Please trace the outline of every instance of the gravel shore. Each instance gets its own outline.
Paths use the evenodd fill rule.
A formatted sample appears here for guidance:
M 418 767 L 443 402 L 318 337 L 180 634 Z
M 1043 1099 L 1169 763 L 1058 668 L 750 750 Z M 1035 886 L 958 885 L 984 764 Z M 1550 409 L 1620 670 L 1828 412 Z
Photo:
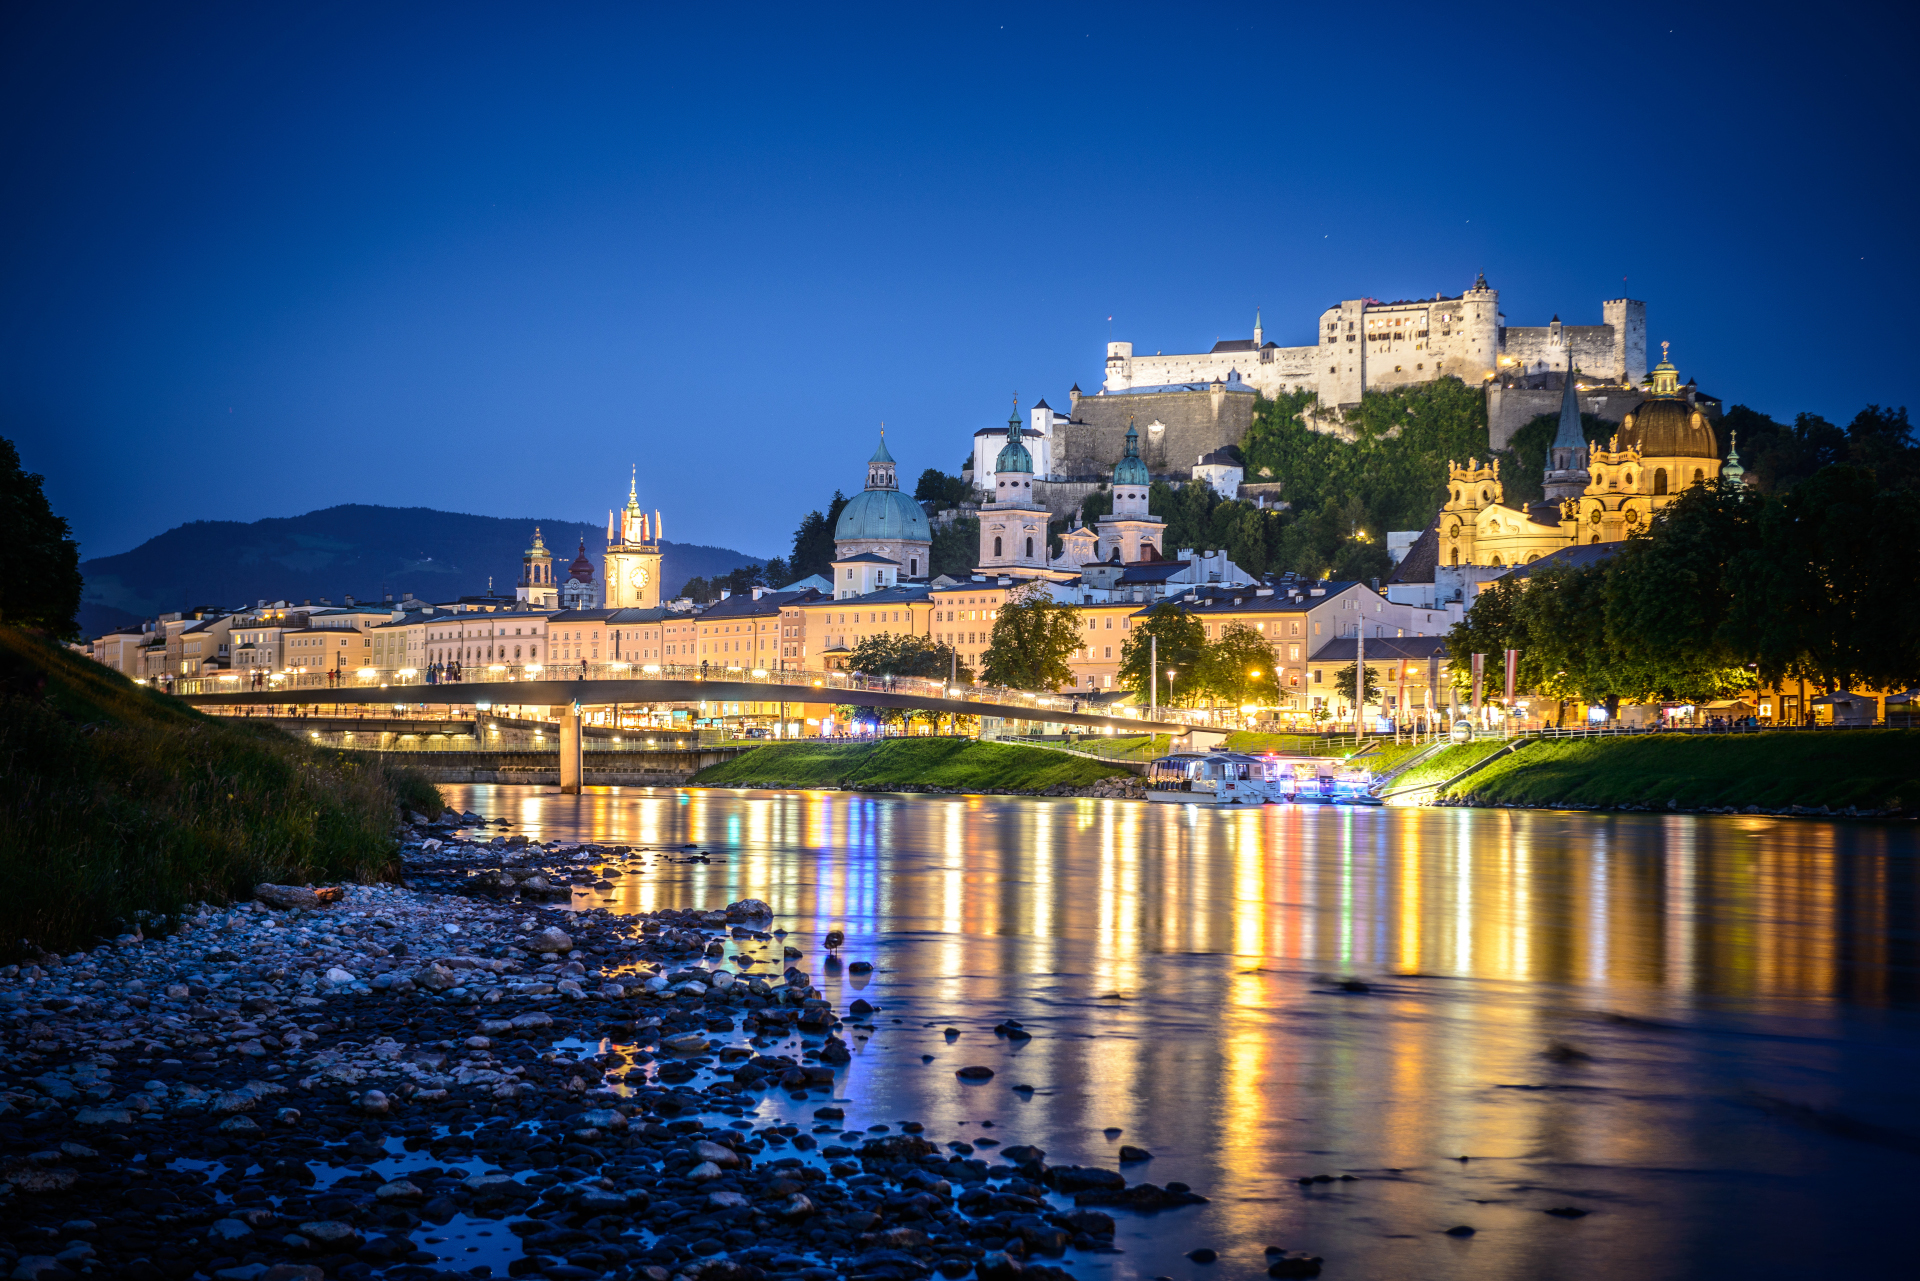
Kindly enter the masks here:
M 122 936 L 93 950 L 0 969 L 0 1268 L 13 1277 L 216 1278 L 220 1281 L 491 1276 L 723 1280 L 953 1277 L 1062 1279 L 1073 1252 L 1112 1251 L 1114 1214 L 1149 1214 L 1204 1200 L 1182 1185 L 1130 1184 L 1117 1170 L 1047 1165 L 1040 1149 L 981 1137 L 939 1145 L 912 1119 L 847 1116 L 848 1031 L 904 1017 L 859 999 L 836 1011 L 810 982 L 808 963 L 757 899 L 716 912 L 664 911 L 644 916 L 572 909 L 576 886 L 603 887 L 662 862 L 722 857 L 705 851 L 530 844 L 473 814 L 410 829 L 404 847 L 408 886 L 262 887 L 255 902 L 196 910 L 164 937 Z M 816 1103 L 810 1128 L 756 1114 L 770 1090 Z M 1272 1276 L 1315 1276 L 1319 1260 L 1272 1253 Z

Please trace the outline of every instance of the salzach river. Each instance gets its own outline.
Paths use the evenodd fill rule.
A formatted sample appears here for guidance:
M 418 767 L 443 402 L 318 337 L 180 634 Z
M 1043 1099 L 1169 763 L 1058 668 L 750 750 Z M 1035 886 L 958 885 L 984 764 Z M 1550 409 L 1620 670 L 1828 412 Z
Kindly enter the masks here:
M 1152 1151 L 1129 1180 L 1187 1181 L 1212 1204 L 1121 1221 L 1119 1255 L 1068 1255 L 1083 1278 L 1262 1276 L 1266 1245 L 1323 1254 L 1329 1278 L 1884 1275 L 1906 1256 L 1920 1167 L 1920 953 L 1915 831 L 1910 825 L 1510 811 L 1289 808 L 1224 813 L 1129 802 L 609 788 L 570 798 L 532 787 L 446 787 L 454 805 L 508 818 L 529 836 L 712 850 L 712 865 L 654 865 L 581 903 L 634 911 L 763 897 L 840 1010 L 858 993 L 883 1008 L 838 1092 L 850 1127 L 919 1119 L 932 1139 L 1039 1144 L 1049 1162 L 1115 1166 L 1122 1143 Z M 817 939 L 836 927 L 848 935 L 841 957 L 875 961 L 872 978 L 855 980 L 825 960 Z M 773 1091 L 762 1113 L 811 1123 L 811 1108 Z M 953 1075 L 973 1063 L 997 1072 L 977 1087 Z M 1033 1035 L 1022 1043 L 993 1033 L 1011 1018 Z M 1183 1257 L 1196 1246 L 1220 1251 L 1210 1266 Z

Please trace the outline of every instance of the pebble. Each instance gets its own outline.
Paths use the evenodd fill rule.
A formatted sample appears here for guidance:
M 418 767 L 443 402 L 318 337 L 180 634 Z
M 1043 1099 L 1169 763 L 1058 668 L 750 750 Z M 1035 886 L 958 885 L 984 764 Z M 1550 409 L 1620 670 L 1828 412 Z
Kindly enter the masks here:
M 777 1087 L 803 1099 L 841 1091 L 853 1055 L 763 900 L 629 916 L 549 904 L 661 853 L 612 845 L 461 839 L 483 820 L 463 815 L 406 831 L 401 848 L 409 885 L 261 886 L 247 903 L 190 905 L 175 922 L 153 919 L 97 949 L 0 968 L 0 1266 L 13 1275 L 283 1281 L 467 1274 L 459 1253 L 435 1254 L 438 1227 L 461 1215 L 519 1241 L 514 1274 L 662 1281 L 831 1281 L 836 1276 L 1066 1279 L 1046 1258 L 1114 1249 L 1112 1207 L 1153 1213 L 1205 1201 L 1182 1184 L 1131 1184 L 1117 1171 L 1047 1164 L 1037 1147 L 932 1143 L 913 1122 L 894 1132 L 865 1117 L 824 1149 L 799 1127 L 746 1121 L 761 1091 Z M 725 968 L 725 937 L 779 948 L 757 975 Z M 842 1128 L 845 1109 L 822 1102 L 819 1121 Z M 49 1212 L 69 1225 L 62 1246 L 46 1234 Z M 861 1000 L 847 1014 L 865 1020 L 879 1008 Z M 990 1080 L 991 1068 L 968 1067 L 961 1079 Z

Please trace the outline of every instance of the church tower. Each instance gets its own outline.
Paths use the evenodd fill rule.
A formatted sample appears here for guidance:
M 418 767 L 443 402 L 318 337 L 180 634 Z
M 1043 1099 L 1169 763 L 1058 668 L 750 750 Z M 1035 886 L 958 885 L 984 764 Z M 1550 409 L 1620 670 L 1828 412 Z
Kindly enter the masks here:
M 653 608 L 660 604 L 660 519 L 657 510 L 650 521 L 637 504 L 637 468 L 630 482 L 629 501 L 619 513 L 609 512 L 608 546 L 605 558 L 605 608 Z
M 1124 455 L 1112 470 L 1113 511 L 1098 521 L 1097 558 L 1106 562 L 1117 558 L 1123 564 L 1161 557 L 1159 551 L 1166 526 L 1149 512 L 1150 476 L 1138 453 L 1138 434 L 1130 418 Z
M 1579 497 L 1586 491 L 1590 478 L 1587 466 L 1589 451 L 1582 424 L 1574 370 L 1570 367 L 1566 374 L 1557 433 L 1551 446 L 1549 462 L 1544 475 L 1544 499 L 1557 505 Z
M 536 527 L 531 546 L 523 553 L 523 567 L 515 593 L 516 601 L 536 607 L 553 607 L 557 602 L 557 588 L 553 578 L 551 553 L 544 544 L 540 528 Z
M 1017 405 L 1008 422 L 1006 441 L 995 460 L 991 500 L 980 508 L 980 550 L 977 573 L 1023 578 L 1066 576 L 1050 571 L 1048 548 L 1048 511 L 1033 496 L 1034 469 L 1031 454 L 1023 444 Z

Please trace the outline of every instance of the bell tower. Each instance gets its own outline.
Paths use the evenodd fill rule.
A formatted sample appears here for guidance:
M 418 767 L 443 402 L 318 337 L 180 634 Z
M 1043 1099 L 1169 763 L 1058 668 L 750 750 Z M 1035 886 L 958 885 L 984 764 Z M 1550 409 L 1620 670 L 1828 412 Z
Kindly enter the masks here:
M 553 580 L 552 555 L 544 543 L 541 531 L 537 526 L 531 545 L 523 554 L 523 567 L 515 594 L 516 600 L 536 607 L 545 606 L 550 607 L 557 603 L 557 586 Z
M 660 516 L 657 510 L 650 518 L 640 509 L 637 499 L 637 471 L 636 467 L 631 478 L 628 504 L 617 513 L 609 511 L 604 583 L 606 608 L 652 608 L 659 605 L 661 598 Z

